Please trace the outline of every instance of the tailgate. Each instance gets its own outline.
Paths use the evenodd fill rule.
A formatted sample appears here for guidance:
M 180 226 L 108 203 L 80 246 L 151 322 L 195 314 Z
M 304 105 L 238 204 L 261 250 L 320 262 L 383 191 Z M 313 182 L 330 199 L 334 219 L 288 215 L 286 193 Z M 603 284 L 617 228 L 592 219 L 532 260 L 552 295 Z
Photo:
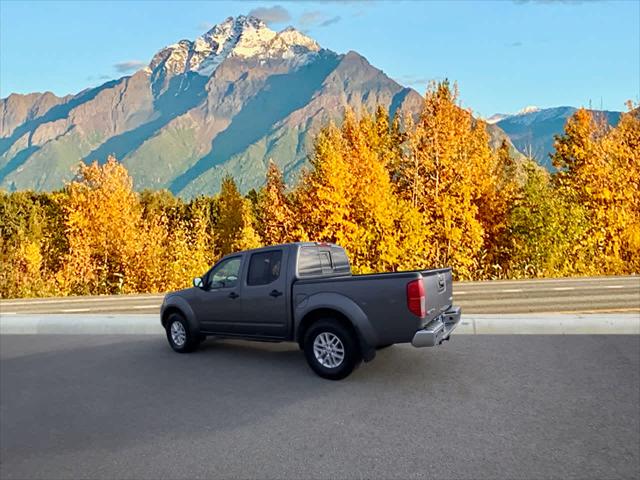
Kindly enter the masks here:
M 438 269 L 421 271 L 426 299 L 426 315 L 424 323 L 425 325 L 446 311 L 452 304 L 452 268 L 445 268 L 443 269 Z

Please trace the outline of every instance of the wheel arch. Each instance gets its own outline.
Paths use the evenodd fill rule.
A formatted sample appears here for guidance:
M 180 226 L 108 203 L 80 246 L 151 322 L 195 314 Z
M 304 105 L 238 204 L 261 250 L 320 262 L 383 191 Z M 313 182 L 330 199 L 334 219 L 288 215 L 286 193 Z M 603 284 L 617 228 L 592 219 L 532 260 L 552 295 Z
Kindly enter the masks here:
M 186 300 L 180 297 L 169 297 L 162 306 L 160 315 L 163 328 L 166 328 L 166 324 L 170 315 L 176 313 L 180 315 L 185 319 L 193 333 L 198 334 L 200 331 L 199 324 L 195 316 L 193 311 Z
M 376 351 L 373 345 L 376 345 L 375 339 L 371 338 L 372 334 L 370 326 L 365 316 L 365 324 L 361 318 L 359 322 L 352 317 L 341 310 L 330 306 L 316 306 L 318 307 L 308 309 L 301 318 L 297 326 L 295 339 L 302 350 L 305 334 L 312 325 L 319 320 L 330 318 L 337 321 L 354 334 L 360 348 L 360 351 L 365 362 L 371 361 L 375 357 Z
M 167 322 L 169 318 L 172 314 L 178 314 L 185 318 L 186 320 L 186 316 L 184 313 L 179 307 L 174 305 L 170 305 L 164 309 L 161 315 L 161 323 L 164 329 L 165 328 L 167 327 Z

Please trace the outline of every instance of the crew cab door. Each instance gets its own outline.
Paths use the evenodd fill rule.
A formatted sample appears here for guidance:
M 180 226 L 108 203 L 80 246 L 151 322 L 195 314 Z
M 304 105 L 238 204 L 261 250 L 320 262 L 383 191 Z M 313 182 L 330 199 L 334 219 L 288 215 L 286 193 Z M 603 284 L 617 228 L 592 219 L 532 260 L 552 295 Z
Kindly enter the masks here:
M 288 249 L 275 248 L 250 254 L 247 259 L 248 263 L 247 272 L 242 288 L 242 305 L 243 313 L 237 326 L 241 333 L 248 336 L 256 336 L 274 338 L 285 338 L 287 331 L 289 296 L 287 289 L 287 277 L 286 267 L 288 258 Z
M 227 258 L 215 265 L 204 278 L 205 283 L 199 295 L 200 299 L 196 313 L 203 331 L 211 333 L 236 333 L 236 324 L 242 315 L 242 309 L 240 297 L 240 275 L 242 264 L 242 255 Z

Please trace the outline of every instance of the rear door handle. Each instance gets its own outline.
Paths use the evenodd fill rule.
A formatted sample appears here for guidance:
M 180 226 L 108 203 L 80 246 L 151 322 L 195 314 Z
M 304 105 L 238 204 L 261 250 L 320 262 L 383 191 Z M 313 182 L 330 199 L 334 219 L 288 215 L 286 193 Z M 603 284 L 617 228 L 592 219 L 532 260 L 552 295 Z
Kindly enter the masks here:
M 275 289 L 271 291 L 269 295 L 275 298 L 276 298 L 282 295 L 283 293 Z
M 228 294 L 229 298 L 234 299 L 238 298 L 239 296 L 240 295 L 235 292 L 232 292 Z

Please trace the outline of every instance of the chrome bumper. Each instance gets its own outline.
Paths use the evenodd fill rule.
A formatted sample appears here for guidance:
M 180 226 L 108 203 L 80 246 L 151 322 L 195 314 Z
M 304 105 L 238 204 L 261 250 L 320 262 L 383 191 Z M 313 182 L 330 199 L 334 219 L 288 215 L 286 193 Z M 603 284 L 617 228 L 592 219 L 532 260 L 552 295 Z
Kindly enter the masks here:
M 461 307 L 453 307 L 439 317 L 429 323 L 427 326 L 415 333 L 411 343 L 415 347 L 432 347 L 440 344 L 444 341 L 448 339 L 459 323 L 461 318 Z

